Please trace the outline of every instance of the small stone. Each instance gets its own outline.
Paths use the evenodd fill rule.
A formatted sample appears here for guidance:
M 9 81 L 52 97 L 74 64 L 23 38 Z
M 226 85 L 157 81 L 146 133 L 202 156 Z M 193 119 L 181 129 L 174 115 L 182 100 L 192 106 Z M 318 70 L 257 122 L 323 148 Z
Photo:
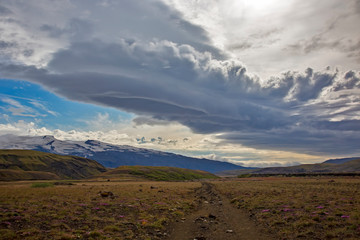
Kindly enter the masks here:
M 226 230 L 226 233 L 233 233 L 233 230 Z
M 212 214 L 209 214 L 208 218 L 209 217 L 211 219 L 216 219 L 216 216 Z
M 108 191 L 101 191 L 100 190 L 99 195 L 104 198 L 107 197 L 113 197 L 114 195 L 112 192 Z
M 194 240 L 206 240 L 206 238 L 204 237 L 198 237 L 194 238 Z
M 206 204 L 210 203 L 208 201 L 204 201 L 205 205 Z

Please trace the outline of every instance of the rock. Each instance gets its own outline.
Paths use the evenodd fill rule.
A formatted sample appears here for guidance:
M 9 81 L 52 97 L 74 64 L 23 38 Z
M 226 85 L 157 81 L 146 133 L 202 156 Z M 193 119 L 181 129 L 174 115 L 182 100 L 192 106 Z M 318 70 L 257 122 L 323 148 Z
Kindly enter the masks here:
M 207 222 L 206 217 L 201 216 L 197 218 L 196 217 L 195 222 L 206 222 L 206 220 Z
M 233 233 L 233 230 L 226 230 L 226 233 Z
M 104 198 L 107 197 L 113 197 L 114 195 L 112 192 L 108 191 L 101 191 L 100 190 L 99 195 Z
M 204 237 L 198 237 L 194 238 L 194 240 L 206 240 L 206 238 Z
M 209 214 L 208 218 L 209 217 L 211 219 L 216 219 L 216 216 L 212 214 Z

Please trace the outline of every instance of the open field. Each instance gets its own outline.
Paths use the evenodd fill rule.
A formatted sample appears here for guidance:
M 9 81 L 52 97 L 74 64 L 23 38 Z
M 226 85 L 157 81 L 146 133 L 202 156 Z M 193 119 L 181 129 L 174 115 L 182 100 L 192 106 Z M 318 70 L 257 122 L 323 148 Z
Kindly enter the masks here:
M 110 181 L 72 181 L 72 185 L 65 181 L 60 183 L 39 181 L 2 182 L 0 186 L 0 239 L 197 239 L 360 239 L 360 178 L 335 177 L 309 178 L 272 178 L 261 178 L 210 180 L 203 182 L 172 182 Z
M 230 182 L 218 182 L 215 185 L 222 193 L 228 197 L 235 206 L 246 211 L 252 218 L 279 239 L 360 239 L 360 178 L 330 178 L 326 177 L 314 178 L 297 178 L 261 178 L 247 179 Z
M 27 182 L 16 183 L 1 183 L 0 190 L 0 239 L 158 239 L 164 235 L 164 226 L 173 219 L 182 217 L 194 208 L 194 202 L 193 189 L 202 185 L 196 182 L 185 183 L 145 182 L 106 182 L 74 182 L 75 185 L 56 185 Z M 100 191 L 113 193 L 106 196 L 101 196 Z

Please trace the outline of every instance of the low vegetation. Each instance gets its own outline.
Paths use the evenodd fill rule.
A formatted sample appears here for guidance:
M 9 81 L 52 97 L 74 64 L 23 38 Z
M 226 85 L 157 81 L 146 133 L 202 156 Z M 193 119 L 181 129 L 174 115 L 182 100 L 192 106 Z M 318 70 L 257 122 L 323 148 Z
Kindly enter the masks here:
M 72 185 L 54 184 L 50 182 L 5 183 L 0 186 L 0 239 L 81 239 L 160 239 L 165 236 L 167 224 L 175 219 L 180 219 L 192 210 L 196 204 L 194 193 L 194 189 L 202 185 L 197 182 L 175 182 L 171 183 L 159 182 L 88 182 L 82 181 Z
M 176 220 L 180 220 L 193 211 L 203 200 L 196 196 L 194 189 L 199 188 L 202 184 L 197 179 L 211 179 L 221 196 L 226 195 L 234 206 L 241 209 L 278 239 L 360 239 L 360 177 L 354 173 L 325 175 L 317 176 L 296 171 L 287 177 L 263 177 L 247 172 L 237 178 L 219 181 L 218 177 L 208 172 L 169 167 L 122 166 L 108 171 L 97 162 L 83 158 L 43 153 L 34 151 L 0 150 L 0 180 L 19 180 L 40 179 L 36 181 L 0 182 L 0 239 L 147 239 L 159 239 L 166 238 L 168 224 Z M 342 169 L 356 169 L 359 160 L 354 160 L 339 165 Z M 326 163 L 327 168 L 335 168 L 333 163 Z M 76 180 L 74 179 L 93 177 L 89 179 Z
M 31 184 L 31 187 L 34 188 L 38 188 L 53 187 L 54 185 L 54 183 L 49 182 L 45 182 L 41 183 L 43 182 L 37 182 L 39 183 L 35 183 Z
M 67 179 L 80 179 L 89 177 L 106 171 L 105 167 L 93 160 L 74 156 L 66 156 L 29 150 L 0 150 L 0 180 L 6 181 L 13 180 L 51 179 L 58 179 L 62 178 Z
M 194 189 L 201 187 L 201 183 L 197 181 L 187 182 L 123 181 L 114 178 L 110 180 L 53 181 L 3 182 L 0 186 L 0 239 L 164 239 L 169 231 L 168 226 L 173 221 L 182 219 L 195 210 L 199 202 L 195 195 Z M 270 178 L 246 178 L 220 181 L 216 179 L 212 182 L 220 194 L 226 196 L 235 208 L 240 208 L 246 214 L 278 239 L 360 239 L 360 177 L 326 177 L 314 178 L 310 177 L 282 178 L 268 177 Z
M 236 181 L 228 182 L 218 182 L 216 185 L 219 190 L 228 197 L 235 206 L 244 210 L 260 224 L 261 224 L 273 234 L 277 235 L 278 239 L 360 239 L 360 179 L 340 177 L 334 178 L 323 177 L 321 178 L 276 178 L 240 179 Z
M 57 175 L 53 173 L 40 171 L 26 171 L 22 170 L 4 169 L 0 169 L 0 181 L 7 181 L 26 180 L 54 180 L 59 179 L 61 178 Z
M 201 179 L 212 179 L 219 178 L 215 175 L 204 171 L 172 167 L 161 167 L 139 166 L 122 166 L 104 173 L 96 177 L 105 178 L 123 178 L 138 179 L 136 178 L 145 179 L 159 181 L 181 181 Z

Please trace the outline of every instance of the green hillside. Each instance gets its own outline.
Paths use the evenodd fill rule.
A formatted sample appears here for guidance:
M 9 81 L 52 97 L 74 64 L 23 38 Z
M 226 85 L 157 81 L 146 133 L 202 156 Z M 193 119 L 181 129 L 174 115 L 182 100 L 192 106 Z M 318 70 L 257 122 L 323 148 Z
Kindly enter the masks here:
M 40 171 L 26 171 L 20 170 L 4 169 L 0 169 L 0 180 L 6 181 L 23 180 L 56 180 L 61 178 L 57 175 L 53 173 Z
M 107 178 L 128 178 L 135 179 L 133 178 L 161 181 L 180 181 L 200 179 L 206 179 L 217 178 L 217 176 L 208 172 L 197 170 L 193 170 L 181 168 L 171 167 L 163 167 L 141 166 L 121 166 L 117 168 L 104 173 L 96 177 Z
M 55 179 L 59 178 L 64 179 L 78 179 L 85 178 L 105 172 L 106 168 L 94 160 L 90 160 L 85 158 L 72 156 L 66 156 L 30 150 L 0 150 L 0 180 L 16 180 L 39 179 Z

